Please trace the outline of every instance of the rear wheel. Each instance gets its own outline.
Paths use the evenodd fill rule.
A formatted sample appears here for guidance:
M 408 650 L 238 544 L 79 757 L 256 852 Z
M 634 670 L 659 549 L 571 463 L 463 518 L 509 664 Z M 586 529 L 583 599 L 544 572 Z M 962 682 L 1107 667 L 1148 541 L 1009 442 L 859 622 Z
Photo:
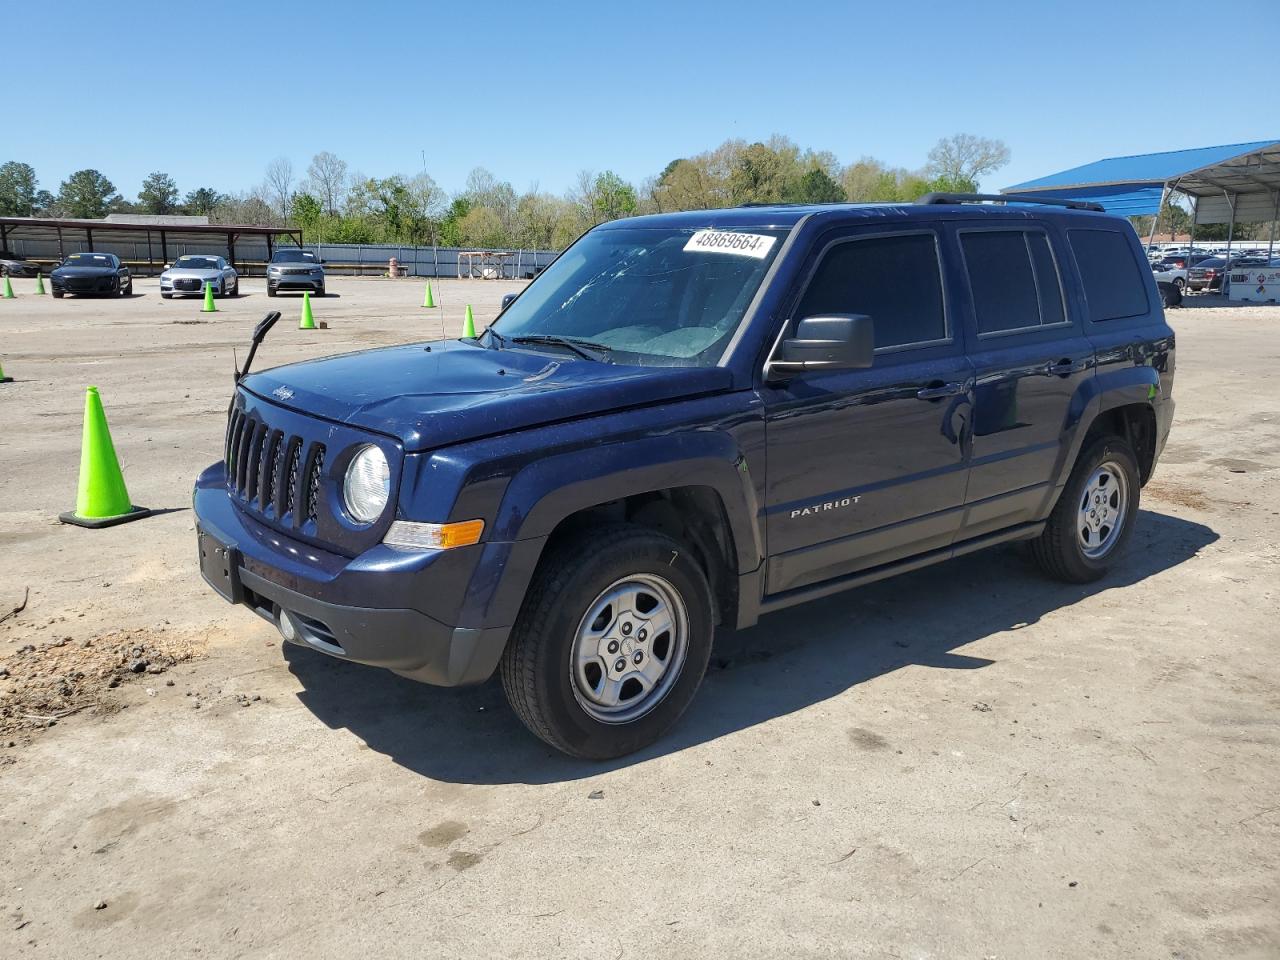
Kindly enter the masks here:
M 615 525 L 565 541 L 539 566 L 502 660 L 501 673 L 506 696 L 519 717 L 535 735 L 564 753 L 586 759 L 608 759 L 634 752 L 657 740 L 685 711 L 700 684 L 710 655 L 713 631 L 710 588 L 702 571 L 686 547 L 662 534 L 632 525 Z
M 1106 436 L 1095 440 L 1082 452 L 1042 534 L 1031 543 L 1031 551 L 1043 571 L 1057 579 L 1075 583 L 1091 582 L 1105 575 L 1128 541 L 1139 506 L 1141 486 L 1136 457 L 1128 443 L 1120 437 Z

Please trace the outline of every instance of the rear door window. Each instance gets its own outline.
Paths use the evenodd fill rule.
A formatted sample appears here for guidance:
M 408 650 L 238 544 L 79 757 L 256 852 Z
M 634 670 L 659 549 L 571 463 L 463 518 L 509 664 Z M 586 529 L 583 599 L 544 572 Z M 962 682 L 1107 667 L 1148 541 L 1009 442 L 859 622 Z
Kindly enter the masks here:
M 1069 229 L 1067 234 L 1082 278 L 1091 320 L 1098 322 L 1142 315 L 1149 311 L 1145 279 L 1139 271 L 1129 239 L 1120 232 L 1102 229 Z
M 936 236 L 932 232 L 863 237 L 840 242 L 828 249 L 806 288 L 795 317 L 800 318 L 833 314 L 866 314 L 873 318 L 876 350 L 898 348 L 947 340 L 948 333 Z
M 1061 287 L 1055 262 L 1046 235 L 1036 231 L 1010 230 L 962 231 L 960 238 L 980 336 L 1030 330 L 1065 322 Z

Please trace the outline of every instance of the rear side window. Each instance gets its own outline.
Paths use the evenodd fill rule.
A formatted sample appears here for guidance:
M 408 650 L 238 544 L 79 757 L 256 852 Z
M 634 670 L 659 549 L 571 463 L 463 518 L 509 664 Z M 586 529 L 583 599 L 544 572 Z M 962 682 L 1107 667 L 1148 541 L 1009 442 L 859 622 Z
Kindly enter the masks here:
M 1115 231 L 1096 229 L 1070 229 L 1067 234 L 1081 274 L 1091 319 L 1096 322 L 1141 315 L 1148 312 L 1149 307 L 1144 279 L 1139 271 L 1128 238 Z
M 961 242 L 980 334 L 993 334 L 1027 330 L 1064 322 L 1065 316 L 1058 274 L 1046 235 L 1031 231 L 972 231 L 961 233 Z
M 876 349 L 907 346 L 947 339 L 947 330 L 936 238 L 930 233 L 863 238 L 839 243 L 827 251 L 809 283 L 796 314 L 798 318 L 834 314 L 864 314 L 873 317 Z

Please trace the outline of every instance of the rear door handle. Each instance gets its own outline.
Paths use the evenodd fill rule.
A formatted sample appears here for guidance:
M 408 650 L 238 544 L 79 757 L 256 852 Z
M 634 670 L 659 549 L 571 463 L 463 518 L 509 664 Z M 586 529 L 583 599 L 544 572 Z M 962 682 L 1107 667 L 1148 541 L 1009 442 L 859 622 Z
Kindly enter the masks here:
M 917 398 L 931 401 L 960 395 L 966 392 L 967 386 L 965 382 L 935 383 L 917 391 Z
M 1087 366 L 1087 360 L 1068 360 L 1064 359 L 1057 362 L 1047 364 L 1044 371 L 1046 376 L 1067 376 L 1084 370 Z

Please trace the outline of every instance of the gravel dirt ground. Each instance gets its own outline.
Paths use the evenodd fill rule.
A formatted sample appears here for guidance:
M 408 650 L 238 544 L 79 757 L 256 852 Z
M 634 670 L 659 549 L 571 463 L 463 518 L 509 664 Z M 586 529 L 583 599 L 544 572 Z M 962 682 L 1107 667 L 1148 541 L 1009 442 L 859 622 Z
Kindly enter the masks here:
M 443 310 L 423 311 L 419 283 L 336 278 L 315 312 L 329 330 L 298 332 L 296 299 L 267 300 L 260 279 L 209 316 L 196 301 L 161 301 L 155 280 L 138 280 L 136 297 L 111 301 L 37 299 L 33 281 L 15 281 L 19 299 L 0 301 L 0 360 L 15 382 L 0 386 L 0 616 L 28 601 L 0 626 L 0 702 L 10 719 L 0 743 L 0 957 L 514 957 L 1273 958 L 1280 955 L 1280 596 L 1280 307 L 1192 307 L 1170 313 L 1179 338 L 1176 423 L 1121 570 L 1094 586 L 1071 587 L 1043 580 L 1014 548 L 991 551 L 786 612 L 720 642 L 702 692 L 677 731 L 645 753 L 606 765 L 555 756 L 518 725 L 495 683 L 461 692 L 436 689 L 283 645 L 268 624 L 213 597 L 197 574 L 188 490 L 197 472 L 219 456 L 235 346 L 242 359 L 251 323 L 274 307 L 287 315 L 261 352 L 260 365 L 458 332 L 468 300 L 483 323 L 514 283 L 444 281 L 437 291 Z M 74 505 L 84 386 L 99 385 L 133 499 L 160 515 L 100 532 L 60 525 L 55 516 Z

